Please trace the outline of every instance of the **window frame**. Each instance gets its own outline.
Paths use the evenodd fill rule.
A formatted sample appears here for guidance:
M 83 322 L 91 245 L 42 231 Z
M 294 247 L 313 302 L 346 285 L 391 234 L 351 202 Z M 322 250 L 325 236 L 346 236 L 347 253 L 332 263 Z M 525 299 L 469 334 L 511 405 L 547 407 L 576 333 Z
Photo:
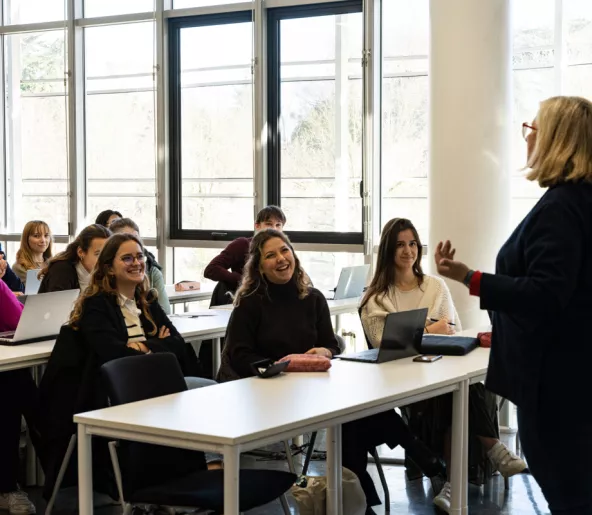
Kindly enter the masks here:
M 279 122 L 281 101 L 280 22 L 284 20 L 344 14 L 363 13 L 363 0 L 348 0 L 337 2 L 300 5 L 272 8 L 267 10 L 267 138 L 268 145 L 267 156 L 268 163 L 267 203 L 281 206 L 281 126 Z M 296 231 L 289 231 L 289 219 L 287 232 L 292 242 L 297 243 L 349 245 L 362 245 L 364 242 L 363 173 L 359 185 L 359 192 L 362 203 L 359 214 L 361 222 L 360 232 Z M 359 157 L 363 167 L 363 156 Z M 365 94 L 362 90 L 362 99 Z
M 181 30 L 185 28 L 201 27 L 249 22 L 253 23 L 253 10 L 246 10 L 207 15 L 170 18 L 168 22 L 168 74 L 169 128 L 168 139 L 169 143 L 170 189 L 170 213 L 169 231 L 171 240 L 230 241 L 239 237 L 251 237 L 254 231 L 234 230 L 182 229 L 182 153 L 181 134 L 182 130 L 181 95 L 181 59 L 180 38 Z M 255 198 L 253 194 L 253 212 Z

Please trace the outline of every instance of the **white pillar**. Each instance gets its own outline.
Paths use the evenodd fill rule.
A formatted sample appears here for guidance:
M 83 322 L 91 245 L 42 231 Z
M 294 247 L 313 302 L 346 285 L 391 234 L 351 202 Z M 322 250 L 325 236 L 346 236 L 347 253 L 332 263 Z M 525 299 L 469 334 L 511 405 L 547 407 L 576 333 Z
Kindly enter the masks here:
M 434 270 L 433 251 L 440 240 L 450 239 L 457 250 L 457 258 L 472 268 L 493 272 L 496 254 L 508 235 L 510 203 L 510 168 L 509 164 L 511 119 L 511 42 L 510 0 L 430 0 L 430 153 L 429 198 L 430 217 L 429 266 Z M 487 321 L 486 314 L 479 312 L 478 300 L 469 296 L 464 285 L 449 283 L 464 328 L 474 327 Z

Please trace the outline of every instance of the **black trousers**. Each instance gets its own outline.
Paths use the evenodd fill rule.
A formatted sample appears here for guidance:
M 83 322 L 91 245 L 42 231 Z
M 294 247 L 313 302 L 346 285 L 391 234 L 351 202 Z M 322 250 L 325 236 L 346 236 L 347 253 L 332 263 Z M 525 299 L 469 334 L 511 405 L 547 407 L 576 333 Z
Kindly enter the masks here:
M 535 409 L 531 411 L 518 408 L 518 421 L 519 435 L 530 471 L 538 483 L 553 515 L 592 515 L 592 490 L 590 480 L 590 469 L 592 461 L 592 423 L 586 411 L 561 410 L 557 423 L 552 423 L 549 418 L 549 412 L 542 413 Z
M 37 388 L 28 369 L 0 372 L 0 408 L 2 415 L 0 425 L 0 493 L 12 492 L 17 489 L 17 481 L 19 469 L 19 443 L 21 431 L 21 416 L 24 415 L 31 431 L 35 434 L 37 426 L 38 401 L 37 394 Z

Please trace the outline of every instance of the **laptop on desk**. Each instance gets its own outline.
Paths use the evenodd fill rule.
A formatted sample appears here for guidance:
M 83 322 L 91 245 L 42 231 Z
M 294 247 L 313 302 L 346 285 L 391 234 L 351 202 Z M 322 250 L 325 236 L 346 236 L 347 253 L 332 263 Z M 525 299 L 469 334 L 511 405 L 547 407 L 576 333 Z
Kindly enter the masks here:
M 41 280 L 37 277 L 40 272 L 41 271 L 38 269 L 27 270 L 25 289 L 25 295 L 34 295 L 38 293 L 41 284 Z
M 68 320 L 74 304 L 80 293 L 77 289 L 33 295 L 28 296 L 21 315 L 16 331 L 0 333 L 0 345 L 18 345 L 54 339 L 58 336 L 61 328 Z
M 342 269 L 338 283 L 333 295 L 327 296 L 327 300 L 339 300 L 353 298 L 357 298 L 361 296 L 365 288 L 368 275 L 370 269 L 370 265 L 361 265 L 363 266 L 346 267 Z
M 428 309 L 420 309 L 387 314 L 380 348 L 339 356 L 339 358 L 348 361 L 375 363 L 382 363 L 405 358 L 421 354 L 421 345 Z

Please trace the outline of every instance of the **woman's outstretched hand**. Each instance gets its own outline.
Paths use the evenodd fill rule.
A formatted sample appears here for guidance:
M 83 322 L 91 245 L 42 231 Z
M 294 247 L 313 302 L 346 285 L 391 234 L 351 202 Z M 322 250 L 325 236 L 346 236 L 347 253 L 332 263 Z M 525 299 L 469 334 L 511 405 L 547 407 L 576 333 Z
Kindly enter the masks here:
M 437 246 L 435 254 L 435 259 L 437 270 L 440 275 L 459 282 L 463 282 L 469 272 L 469 268 L 464 263 L 454 260 L 456 249 L 452 248 L 451 242 L 448 240 L 445 242 L 440 242 Z

